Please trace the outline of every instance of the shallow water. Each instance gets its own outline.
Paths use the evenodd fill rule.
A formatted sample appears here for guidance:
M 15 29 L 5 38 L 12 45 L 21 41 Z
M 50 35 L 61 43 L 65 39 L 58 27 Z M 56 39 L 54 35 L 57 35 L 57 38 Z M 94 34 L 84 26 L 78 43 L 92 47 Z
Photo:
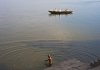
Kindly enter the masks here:
M 100 1 L 98 0 L 74 0 L 76 1 L 71 0 L 67 1 L 68 0 L 49 0 L 51 1 L 43 0 L 0 0 L 0 70 L 40 70 L 46 67 L 45 64 L 44 60 L 47 59 L 47 55 L 51 53 L 54 58 L 54 64 L 55 64 L 63 60 L 65 60 L 69 58 L 76 58 L 88 63 L 93 61 L 99 58 L 100 56 L 99 48 L 100 44 L 100 19 L 99 21 L 100 16 L 99 11 L 100 13 Z M 51 8 L 68 8 L 73 10 L 74 11 L 73 14 L 65 15 L 50 15 L 48 12 L 49 9 L 53 9 Z

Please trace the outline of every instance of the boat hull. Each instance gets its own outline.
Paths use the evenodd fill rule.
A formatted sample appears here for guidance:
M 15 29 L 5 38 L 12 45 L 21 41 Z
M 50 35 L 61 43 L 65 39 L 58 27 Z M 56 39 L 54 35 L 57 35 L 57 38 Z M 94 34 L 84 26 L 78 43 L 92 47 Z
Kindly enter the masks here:
M 60 11 L 62 12 L 58 11 L 48 11 L 52 14 L 71 14 L 73 12 L 71 11 Z

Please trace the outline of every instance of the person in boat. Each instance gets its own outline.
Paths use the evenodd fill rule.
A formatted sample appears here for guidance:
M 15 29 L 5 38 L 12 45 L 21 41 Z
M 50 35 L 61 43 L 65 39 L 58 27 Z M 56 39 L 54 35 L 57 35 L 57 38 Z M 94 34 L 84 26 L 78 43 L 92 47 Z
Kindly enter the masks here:
M 60 12 L 63 10 L 59 9 L 59 13 Z
M 57 12 L 59 10 L 55 8 L 54 11 Z
M 68 9 L 65 9 L 65 11 L 68 11 Z

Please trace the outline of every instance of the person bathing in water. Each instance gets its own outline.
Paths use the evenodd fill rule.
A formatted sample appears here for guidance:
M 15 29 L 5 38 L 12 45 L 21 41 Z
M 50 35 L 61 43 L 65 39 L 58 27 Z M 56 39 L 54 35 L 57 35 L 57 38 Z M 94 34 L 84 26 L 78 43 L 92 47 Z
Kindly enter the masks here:
M 48 54 L 48 59 L 46 61 L 49 63 L 46 65 L 51 66 L 52 64 L 52 58 L 50 54 Z

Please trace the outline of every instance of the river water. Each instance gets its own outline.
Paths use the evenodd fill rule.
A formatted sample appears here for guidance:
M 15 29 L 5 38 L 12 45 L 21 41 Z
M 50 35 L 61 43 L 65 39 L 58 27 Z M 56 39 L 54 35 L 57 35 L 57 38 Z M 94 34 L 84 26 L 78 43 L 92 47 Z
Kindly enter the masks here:
M 0 70 L 40 70 L 46 68 L 44 59 L 47 59 L 47 55 L 50 54 L 53 56 L 54 60 L 54 64 L 55 64 L 61 61 L 71 58 L 76 58 L 84 62 L 90 63 L 91 62 L 97 59 L 100 59 L 100 13 L 99 15 L 100 9 L 100 0 L 0 0 Z M 67 8 L 73 10 L 73 13 L 68 15 L 51 15 L 48 11 L 49 9 L 53 9 L 51 8 L 59 8 L 63 9 Z

